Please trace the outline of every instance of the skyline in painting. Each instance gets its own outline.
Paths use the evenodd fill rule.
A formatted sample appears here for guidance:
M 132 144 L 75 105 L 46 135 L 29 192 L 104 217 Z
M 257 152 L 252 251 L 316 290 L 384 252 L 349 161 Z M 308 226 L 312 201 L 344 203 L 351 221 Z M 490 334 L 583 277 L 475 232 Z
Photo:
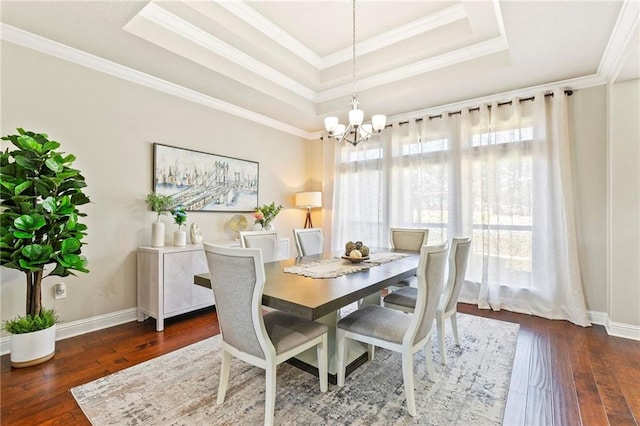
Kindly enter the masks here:
M 178 204 L 182 204 L 187 211 L 205 211 L 246 212 L 253 211 L 258 204 L 258 163 L 251 161 L 201 152 L 154 143 L 154 191 L 159 194 L 170 195 Z

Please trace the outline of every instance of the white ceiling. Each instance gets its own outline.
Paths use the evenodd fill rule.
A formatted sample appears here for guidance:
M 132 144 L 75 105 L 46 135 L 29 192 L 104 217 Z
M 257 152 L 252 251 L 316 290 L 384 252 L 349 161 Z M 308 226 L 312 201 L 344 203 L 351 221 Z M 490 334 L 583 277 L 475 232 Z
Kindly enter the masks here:
M 93 2 L 13 1 L 1 1 L 2 39 L 76 62 L 308 138 L 318 136 L 324 116 L 335 115 L 345 118 L 352 90 L 352 5 L 350 1 L 99 1 Z M 378 112 L 397 119 L 421 111 L 526 88 L 539 89 L 561 86 L 577 89 L 603 83 L 613 78 L 620 80 L 640 78 L 640 47 L 639 24 L 640 4 L 638 0 L 602 1 L 362 1 L 356 4 L 356 91 L 366 118 Z

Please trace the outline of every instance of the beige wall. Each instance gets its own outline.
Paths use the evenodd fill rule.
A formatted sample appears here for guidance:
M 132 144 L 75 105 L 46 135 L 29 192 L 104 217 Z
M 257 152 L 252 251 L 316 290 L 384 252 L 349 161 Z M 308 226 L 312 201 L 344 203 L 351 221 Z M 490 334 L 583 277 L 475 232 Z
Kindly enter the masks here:
M 607 108 L 606 104 L 607 96 L 606 85 L 578 90 L 570 97 L 570 132 L 572 137 L 573 173 L 575 177 L 576 207 L 580 268 L 588 311 L 607 312 L 606 273 L 606 210 L 607 170 L 606 172 Z
M 260 164 L 260 204 L 272 201 L 283 204 L 285 208 L 275 221 L 276 230 L 282 235 L 291 238 L 293 227 L 302 227 L 305 211 L 293 208 L 293 193 L 300 190 L 319 189 L 319 178 L 311 174 L 316 162 L 309 152 L 311 142 L 193 103 L 12 44 L 2 42 L 2 135 L 15 133 L 15 127 L 45 133 L 62 144 L 62 151 L 76 155 L 75 167 L 82 171 L 88 184 L 87 192 L 93 202 L 82 209 L 87 215 L 88 235 L 83 252 L 89 260 L 90 273 L 66 278 L 52 277 L 45 279 L 43 305 L 56 308 L 64 322 L 74 321 L 136 307 L 136 247 L 150 244 L 150 226 L 156 215 L 148 210 L 143 200 L 152 187 L 152 142 L 159 143 L 256 161 Z M 24 273 L 2 268 L 1 319 L 7 319 L 24 313 L 25 299 Z M 225 239 L 233 235 L 224 227 L 232 214 L 195 212 L 188 215 L 188 224 L 196 220 L 201 226 L 206 240 Z M 53 301 L 52 285 L 62 281 L 67 284 L 68 298 Z M 163 217 L 167 230 L 167 241 L 175 226 L 169 217 Z M 2 150 L 8 145 L 3 141 Z
M 610 237 L 610 253 L 609 314 L 611 321 L 628 325 L 640 326 L 640 80 L 633 80 L 622 83 L 613 84 L 610 89 L 610 124 L 609 147 L 610 189 L 609 208 L 611 232 Z

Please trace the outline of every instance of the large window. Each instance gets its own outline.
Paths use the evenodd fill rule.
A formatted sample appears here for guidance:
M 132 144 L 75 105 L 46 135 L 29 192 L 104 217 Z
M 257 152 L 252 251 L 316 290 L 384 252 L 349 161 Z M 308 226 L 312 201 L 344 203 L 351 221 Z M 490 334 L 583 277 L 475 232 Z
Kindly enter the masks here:
M 484 307 L 503 308 L 555 318 L 569 319 L 578 324 L 588 324 L 578 268 L 572 203 L 563 201 L 571 195 L 569 143 L 565 95 L 560 92 L 551 98 L 538 94 L 533 100 L 487 105 L 431 119 L 413 120 L 404 125 L 396 123 L 375 139 L 354 147 L 347 144 L 336 144 L 334 193 L 332 211 L 332 245 L 339 247 L 348 240 L 359 239 L 371 246 L 389 246 L 388 227 L 429 227 L 429 244 L 436 244 L 457 237 L 472 237 L 472 247 L 462 299 L 475 302 Z
M 341 162 L 338 166 L 337 182 L 341 190 L 343 214 L 340 226 L 345 231 L 358 230 L 340 239 L 348 240 L 354 238 L 373 240 L 375 245 L 384 246 L 388 244 L 386 229 L 390 226 L 429 228 L 429 243 L 435 244 L 456 236 L 471 235 L 474 243 L 468 269 L 468 279 L 478 282 L 493 281 L 511 287 L 528 287 L 532 285 L 533 247 L 532 224 L 533 159 L 530 146 L 533 142 L 533 128 L 529 126 L 486 131 L 481 128 L 472 128 L 468 141 L 455 146 L 439 132 L 432 136 L 408 132 L 396 138 L 396 149 L 385 150 L 390 159 L 389 166 L 385 166 L 385 151 L 381 145 L 368 146 L 344 151 Z M 385 193 L 390 202 L 388 207 L 380 203 Z

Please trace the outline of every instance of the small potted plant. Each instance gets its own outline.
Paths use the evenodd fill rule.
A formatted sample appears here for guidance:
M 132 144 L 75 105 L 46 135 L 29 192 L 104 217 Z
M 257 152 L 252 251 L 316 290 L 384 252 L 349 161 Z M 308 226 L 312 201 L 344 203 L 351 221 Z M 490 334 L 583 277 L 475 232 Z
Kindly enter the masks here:
M 161 247 L 165 245 L 165 224 L 160 221 L 161 216 L 170 213 L 173 206 L 175 204 L 171 196 L 159 194 L 152 192 L 147 195 L 146 202 L 149 208 L 157 213 L 157 219 L 152 225 L 152 247 Z
M 0 265 L 24 272 L 26 276 L 26 315 L 2 322 L 2 327 L 11 334 L 11 363 L 13 367 L 26 367 L 44 362 L 54 356 L 57 316 L 53 310 L 42 308 L 42 282 L 48 276 L 66 277 L 77 272 L 87 273 L 87 259 L 81 255 L 82 240 L 86 235 L 87 228 L 79 219 L 87 215 L 78 211 L 78 206 L 91 202 L 82 190 L 86 187 L 85 179 L 79 171 L 71 167 L 76 156 L 58 151 L 60 143 L 48 139 L 48 135 L 35 133 L 18 128 L 18 134 L 1 137 L 15 146 L 14 150 L 7 149 L 0 154 L 0 188 L 1 202 L 0 225 Z
M 183 205 L 178 205 L 173 209 L 172 214 L 174 218 L 174 222 L 178 225 L 178 229 L 174 233 L 174 246 L 186 246 L 186 231 L 182 230 L 182 226 L 186 223 L 187 218 L 187 214 L 185 210 Z
M 270 204 L 266 204 L 260 207 L 256 208 L 253 214 L 254 219 L 254 223 L 261 225 L 263 230 L 272 230 L 273 228 L 272 222 L 278 214 L 282 208 L 282 205 L 276 206 L 275 201 Z

